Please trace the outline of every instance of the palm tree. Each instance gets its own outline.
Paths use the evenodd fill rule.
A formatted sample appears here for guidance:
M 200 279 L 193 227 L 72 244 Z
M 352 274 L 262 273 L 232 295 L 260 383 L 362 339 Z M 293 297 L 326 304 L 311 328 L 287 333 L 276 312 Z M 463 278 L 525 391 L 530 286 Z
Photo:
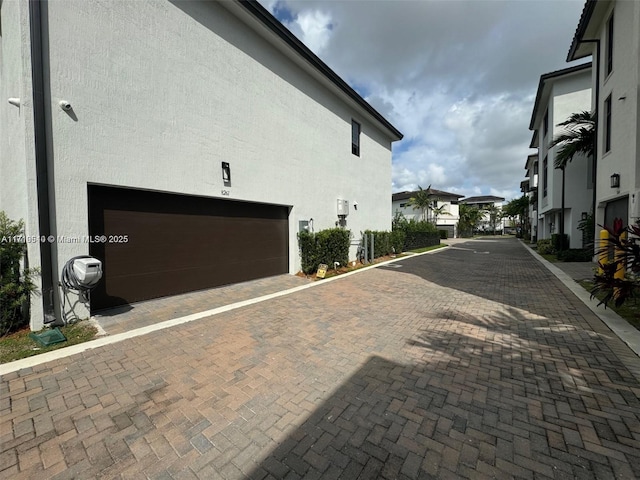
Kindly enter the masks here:
M 411 197 L 407 203 L 415 209 L 420 209 L 422 212 L 422 220 L 425 221 L 426 217 L 425 218 L 426 213 L 431 207 L 433 200 L 433 196 L 430 191 L 431 185 L 427 189 L 423 189 L 419 185 L 419 191 L 415 192 L 415 196 Z
M 564 234 L 565 186 L 565 171 L 567 164 L 571 162 L 575 156 L 581 154 L 593 159 L 595 150 L 596 128 L 596 118 L 594 112 L 583 111 L 571 114 L 567 120 L 558 124 L 557 126 L 564 127 L 564 131 L 553 139 L 549 146 L 550 149 L 556 146 L 561 147 L 555 152 L 554 168 L 561 169 L 562 173 L 561 221 L 560 224 L 560 248 L 564 247 Z
M 434 218 L 434 222 L 437 226 L 437 223 L 438 217 L 443 216 L 451 216 L 451 213 L 445 210 L 446 205 L 442 205 L 439 207 L 437 207 L 437 200 L 432 207 L 431 205 L 431 211 L 433 212 Z
M 484 211 L 489 214 L 490 223 L 492 227 L 492 232 L 495 236 L 496 226 L 497 222 L 502 219 L 502 212 L 500 208 L 493 204 L 492 204 L 484 208 Z
M 459 204 L 459 215 L 458 230 L 461 236 L 468 234 L 469 235 L 473 235 L 474 230 L 482 219 L 483 213 L 476 207 L 465 204 Z

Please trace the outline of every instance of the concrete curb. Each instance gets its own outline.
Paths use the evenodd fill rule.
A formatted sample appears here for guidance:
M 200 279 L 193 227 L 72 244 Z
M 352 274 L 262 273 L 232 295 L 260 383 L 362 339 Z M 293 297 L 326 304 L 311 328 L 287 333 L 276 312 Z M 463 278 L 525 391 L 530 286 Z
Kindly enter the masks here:
M 592 299 L 590 293 L 559 268 L 539 255 L 530 247 L 521 241 L 521 244 L 541 263 L 552 273 L 570 290 L 617 336 L 637 355 L 640 356 L 640 332 L 612 310 L 608 309 L 603 306 L 598 307 L 598 299 Z

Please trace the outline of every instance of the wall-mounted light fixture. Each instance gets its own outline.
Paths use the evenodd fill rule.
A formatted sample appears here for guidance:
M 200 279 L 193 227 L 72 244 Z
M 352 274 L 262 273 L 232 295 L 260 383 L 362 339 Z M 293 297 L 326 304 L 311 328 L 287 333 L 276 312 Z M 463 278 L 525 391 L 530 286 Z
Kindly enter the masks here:
M 613 174 L 612 174 L 610 178 L 611 184 L 611 188 L 619 188 L 620 186 L 620 174 L 615 173 Z
M 231 181 L 230 164 L 227 162 L 222 162 L 222 177 L 224 185 L 224 186 L 229 187 L 231 186 Z
M 20 98 L 13 98 L 13 97 L 8 99 L 8 103 L 14 106 L 19 107 L 20 107 L 21 103 Z
M 586 212 L 582 212 L 581 215 L 581 219 L 583 220 L 587 220 L 588 216 L 588 213 Z

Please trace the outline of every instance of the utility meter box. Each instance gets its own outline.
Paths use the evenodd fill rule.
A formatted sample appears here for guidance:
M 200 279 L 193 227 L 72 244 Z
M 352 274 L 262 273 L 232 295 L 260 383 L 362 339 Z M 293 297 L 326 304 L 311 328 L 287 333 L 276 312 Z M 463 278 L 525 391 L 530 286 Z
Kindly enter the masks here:
M 340 216 L 347 216 L 349 213 L 349 204 L 348 200 L 338 199 L 337 202 L 337 215 Z
M 102 276 L 102 264 L 100 260 L 91 257 L 89 258 L 81 258 L 73 261 L 73 270 L 78 280 L 82 285 L 89 286 L 98 282 Z
M 636 219 L 640 218 L 640 190 L 636 190 L 632 195 L 631 202 L 631 208 L 630 217 L 634 219 Z

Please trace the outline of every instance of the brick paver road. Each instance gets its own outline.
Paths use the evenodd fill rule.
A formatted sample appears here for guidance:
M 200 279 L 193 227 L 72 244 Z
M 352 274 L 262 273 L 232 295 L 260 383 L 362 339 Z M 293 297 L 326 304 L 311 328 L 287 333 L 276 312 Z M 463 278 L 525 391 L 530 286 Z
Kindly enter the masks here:
M 0 477 L 15 479 L 153 478 L 158 479 L 201 478 L 294 478 L 581 479 L 640 478 L 640 383 L 626 367 L 640 362 L 605 326 L 515 240 L 463 243 L 440 253 L 407 259 L 286 296 L 195 322 L 132 339 L 5 376 L 1 383 Z

